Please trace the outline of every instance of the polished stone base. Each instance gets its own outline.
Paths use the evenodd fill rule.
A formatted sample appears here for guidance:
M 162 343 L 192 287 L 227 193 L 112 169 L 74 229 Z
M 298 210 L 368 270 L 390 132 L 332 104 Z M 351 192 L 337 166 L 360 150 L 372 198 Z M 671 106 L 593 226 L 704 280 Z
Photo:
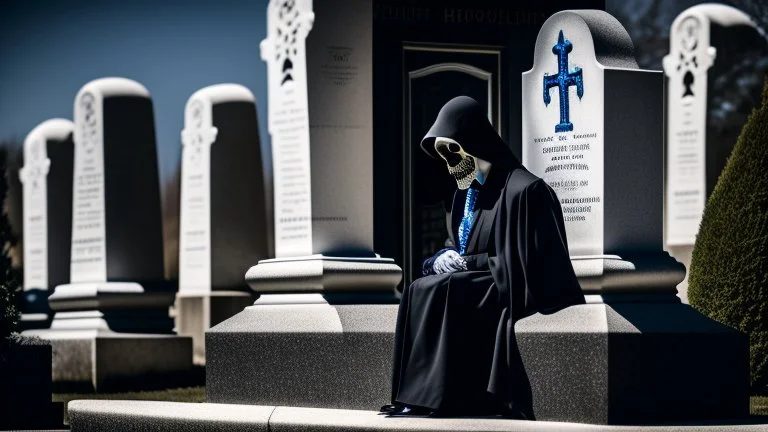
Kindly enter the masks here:
M 192 368 L 192 338 L 167 334 L 119 333 L 108 330 L 59 330 L 51 329 L 24 332 L 28 336 L 37 336 L 51 341 L 53 351 L 52 376 L 55 387 L 61 389 L 73 389 L 84 391 L 138 390 L 164 387 L 158 378 L 177 385 L 182 384 Z
M 246 307 L 252 305 L 255 298 L 251 292 L 233 291 L 214 291 L 203 294 L 189 294 L 179 293 L 176 298 L 175 313 L 176 333 L 182 336 L 190 336 L 193 341 L 193 362 L 197 365 L 205 365 L 206 361 L 205 354 L 205 331 L 240 312 Z
M 402 279 L 402 271 L 391 258 L 370 258 L 334 257 L 319 255 L 289 258 L 278 258 L 259 261 L 257 265 L 250 268 L 244 278 L 254 291 L 260 294 L 281 293 L 369 292 L 393 292 Z
M 368 297 L 364 303 L 349 303 L 361 298 L 337 298 L 315 294 L 263 295 L 250 307 L 206 332 L 207 361 L 206 372 L 206 394 L 208 402 L 265 405 L 281 405 L 357 409 L 376 409 L 390 401 L 391 375 L 395 324 L 398 306 L 394 297 L 380 298 L 381 304 L 373 304 L 376 299 Z
M 342 431 L 346 432 L 361 431 L 457 431 L 488 432 L 493 431 L 584 432 L 588 431 L 645 432 L 692 432 L 705 430 L 709 432 L 755 432 L 768 430 L 768 418 L 738 421 L 733 421 L 729 424 L 706 423 L 657 426 L 615 426 L 537 421 L 511 420 L 496 418 L 388 418 L 373 411 L 366 411 L 267 406 L 139 401 L 77 400 L 69 403 L 68 408 L 70 423 L 73 431 L 102 431 L 109 430 L 132 431 L 270 431 L 277 432 L 302 431 Z
M 45 329 L 50 327 L 52 320 L 52 316 L 48 314 L 42 313 L 23 313 L 19 322 L 19 327 L 20 331 Z
M 671 295 L 667 302 L 648 296 L 649 303 L 635 297 L 631 303 L 596 303 L 570 307 L 551 315 L 537 314 L 517 322 L 515 329 L 518 347 L 530 381 L 536 418 L 542 420 L 602 424 L 647 424 L 702 420 L 742 418 L 748 415 L 749 397 L 748 341 L 746 335 L 709 319 Z

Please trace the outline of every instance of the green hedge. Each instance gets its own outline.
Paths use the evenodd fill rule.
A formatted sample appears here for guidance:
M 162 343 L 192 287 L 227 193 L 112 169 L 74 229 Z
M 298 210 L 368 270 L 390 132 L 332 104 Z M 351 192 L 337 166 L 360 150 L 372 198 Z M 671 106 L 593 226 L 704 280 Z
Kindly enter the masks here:
M 748 334 L 750 339 L 750 366 L 753 391 L 765 391 L 768 380 L 768 82 L 763 90 L 761 106 L 754 110 L 743 128 L 736 145 L 707 202 L 693 252 L 690 269 L 688 293 L 690 304 L 709 317 Z
M 20 313 L 18 306 L 21 287 L 16 272 L 12 267 L 9 252 L 14 240 L 7 214 L 5 205 L 8 188 L 6 173 L 8 151 L 6 147 L 0 147 L 0 203 L 3 207 L 0 207 L 0 351 L 5 346 L 11 333 L 17 330 Z

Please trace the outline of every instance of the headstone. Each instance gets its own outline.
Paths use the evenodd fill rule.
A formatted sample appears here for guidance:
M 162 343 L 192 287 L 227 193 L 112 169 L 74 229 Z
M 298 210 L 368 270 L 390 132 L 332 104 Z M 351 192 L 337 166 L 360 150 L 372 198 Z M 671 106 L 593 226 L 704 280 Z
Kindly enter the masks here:
M 204 331 L 241 311 L 253 302 L 251 290 L 245 282 L 244 275 L 252 263 L 268 257 L 267 247 L 265 196 L 259 136 L 254 95 L 246 88 L 237 84 L 220 84 L 202 88 L 189 97 L 185 110 L 185 127 L 181 134 L 183 148 L 182 154 L 181 201 L 180 209 L 179 290 L 177 297 L 177 329 L 179 334 L 193 336 L 195 363 L 205 364 Z
M 373 252 L 372 155 L 371 52 L 370 6 L 346 0 L 322 4 L 323 16 L 332 17 L 313 30 L 315 13 L 310 0 L 290 2 L 270 1 L 268 8 L 268 35 L 261 45 L 262 58 L 267 62 L 269 90 L 269 130 L 272 137 L 274 177 L 275 225 L 275 260 L 266 260 L 249 270 L 246 279 L 258 293 L 277 292 L 353 290 L 391 292 L 401 278 L 401 272 L 391 259 L 380 258 Z M 346 59 L 341 66 L 335 61 L 338 55 Z M 343 15 L 336 12 L 340 9 L 347 9 Z
M 629 35 L 617 20 L 603 11 L 577 10 L 559 12 L 545 22 L 536 41 L 533 69 L 523 74 L 523 164 L 553 187 L 561 202 L 573 265 L 589 303 L 571 307 L 551 315 L 536 314 L 515 324 L 516 341 L 529 379 L 536 419 L 611 424 L 653 423 L 711 418 L 733 418 L 748 415 L 747 337 L 700 314 L 675 298 L 675 287 L 684 277 L 684 267 L 663 251 L 663 73 L 638 69 Z M 680 373 L 679 364 L 686 364 L 686 373 Z
M 192 359 L 191 339 L 174 335 L 172 321 L 167 312 L 174 299 L 175 288 L 164 280 L 159 186 L 152 101 L 149 92 L 139 83 L 123 78 L 104 78 L 89 82 L 77 94 L 74 105 L 75 143 L 71 266 L 69 283 L 57 286 L 48 301 L 55 314 L 50 330 L 32 332 L 52 341 L 54 351 L 53 382 L 83 385 L 99 390 L 112 386 L 137 385 L 143 382 L 134 378 L 146 375 L 189 371 Z
M 520 74 L 531 67 L 536 36 L 543 22 L 555 12 L 565 9 L 605 9 L 606 0 L 522 0 L 510 1 L 488 0 L 373 0 L 373 89 L 372 93 L 374 117 L 374 243 L 379 254 L 393 258 L 403 269 L 402 288 L 420 277 L 423 262 L 444 246 L 448 235 L 445 220 L 445 210 L 452 202 L 455 185 L 445 169 L 432 161 L 419 144 L 444 104 L 456 96 L 470 96 L 487 109 L 489 121 L 518 158 L 522 157 L 520 137 L 522 111 Z
M 397 310 L 395 290 L 401 278 L 401 270 L 391 259 L 381 258 L 373 252 L 373 182 L 371 75 L 371 3 L 354 0 L 338 0 L 319 2 L 300 0 L 287 2 L 272 0 L 267 9 L 268 37 L 261 43 L 262 57 L 268 64 L 269 126 L 273 148 L 276 259 L 262 260 L 246 273 L 246 280 L 260 297 L 253 306 L 207 331 L 206 397 L 211 402 L 245 401 L 262 404 L 363 408 L 388 403 L 394 324 Z
M 667 82 L 667 132 L 666 245 L 671 254 L 686 265 L 690 266 L 692 249 L 701 220 L 705 204 L 748 116 L 759 101 L 763 80 L 768 64 L 755 63 L 768 53 L 768 42 L 749 16 L 734 7 L 717 4 L 702 4 L 686 9 L 674 21 L 670 30 L 670 52 L 664 59 L 663 64 Z M 680 297 L 687 302 L 687 278 L 679 285 Z
M 65 119 L 52 119 L 39 124 L 26 137 L 23 150 L 25 166 L 19 170 L 19 177 L 23 187 L 23 242 L 24 302 L 22 306 L 22 330 L 49 327 L 52 313 L 48 305 L 49 290 L 60 284 L 69 282 L 72 222 L 72 187 L 74 148 L 73 139 L 74 123 Z

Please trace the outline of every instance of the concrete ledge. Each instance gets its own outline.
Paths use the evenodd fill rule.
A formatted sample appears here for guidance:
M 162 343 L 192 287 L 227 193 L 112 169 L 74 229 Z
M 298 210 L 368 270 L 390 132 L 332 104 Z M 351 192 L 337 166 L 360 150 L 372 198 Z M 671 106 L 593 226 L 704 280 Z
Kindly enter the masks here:
M 274 407 L 255 406 L 145 401 L 74 400 L 70 402 L 68 408 L 71 431 L 178 431 L 268 431 L 268 422 Z
M 768 431 L 768 419 L 762 418 L 762 424 L 747 421 L 730 425 L 709 423 L 660 426 L 615 426 L 552 422 L 536 422 L 495 418 L 465 418 L 443 419 L 419 418 L 387 418 L 373 411 L 366 411 L 269 406 L 137 401 L 78 400 L 70 402 L 68 409 L 72 432 L 111 430 L 130 431 L 139 430 L 170 431 L 174 430 L 197 431 L 208 430 L 281 432 L 286 431 L 453 431 L 481 432 L 486 431 L 563 431 L 567 432 L 598 431 L 639 432 L 643 431 L 662 432 L 691 432 L 696 431 L 719 432 L 747 432 Z

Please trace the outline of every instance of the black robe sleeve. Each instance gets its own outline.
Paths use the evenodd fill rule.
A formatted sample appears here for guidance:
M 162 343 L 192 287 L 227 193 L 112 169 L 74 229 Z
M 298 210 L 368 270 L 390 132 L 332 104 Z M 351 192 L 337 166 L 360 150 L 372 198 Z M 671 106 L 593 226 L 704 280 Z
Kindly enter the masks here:
M 571 305 L 586 303 L 570 261 L 563 217 L 559 201 L 553 190 L 541 178 L 531 182 L 527 176 L 521 179 L 512 174 L 508 182 L 503 201 L 500 205 L 495 236 L 496 257 L 490 260 L 492 272 L 497 283 L 510 297 L 513 322 L 534 312 L 552 313 Z
M 527 215 L 530 220 L 524 222 L 527 229 L 525 235 L 520 237 L 518 243 L 518 250 L 525 279 L 526 289 L 537 311 L 543 313 L 552 313 L 571 305 L 585 303 L 583 294 L 571 264 L 561 206 L 555 192 L 542 180 L 537 180 L 525 189 L 521 203 L 521 215 Z

